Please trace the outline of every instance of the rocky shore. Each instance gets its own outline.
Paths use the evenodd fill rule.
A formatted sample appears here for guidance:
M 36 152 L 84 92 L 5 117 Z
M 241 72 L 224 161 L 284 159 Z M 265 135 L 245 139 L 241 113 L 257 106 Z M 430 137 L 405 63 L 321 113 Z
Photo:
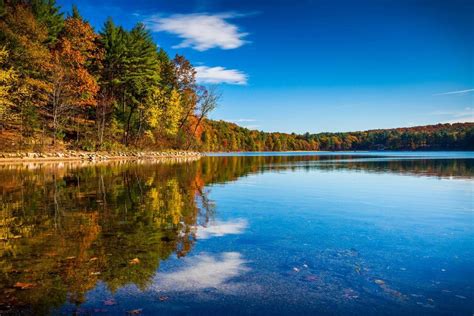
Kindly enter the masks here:
M 115 151 L 117 152 L 90 152 L 69 150 L 71 151 L 51 152 L 28 152 L 6 153 L 0 153 L 0 162 L 31 161 L 52 161 L 75 160 L 101 161 L 108 160 L 142 160 L 149 159 L 149 160 L 165 158 L 192 158 L 200 157 L 202 153 L 189 151 L 170 151 L 148 152 L 133 151 L 127 152 Z

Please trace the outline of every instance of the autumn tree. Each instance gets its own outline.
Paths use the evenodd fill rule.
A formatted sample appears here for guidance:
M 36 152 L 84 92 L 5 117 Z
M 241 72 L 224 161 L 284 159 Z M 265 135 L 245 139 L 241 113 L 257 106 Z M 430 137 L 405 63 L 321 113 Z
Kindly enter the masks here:
M 89 71 L 95 64 L 99 63 L 102 56 L 100 51 L 97 47 L 98 34 L 95 34 L 91 26 L 79 16 L 74 15 L 65 19 L 65 25 L 52 52 L 52 72 L 51 77 L 52 89 L 50 95 L 50 111 L 52 118 L 53 144 L 55 144 L 57 135 L 61 130 L 61 123 L 71 115 L 75 116 L 77 125 L 80 119 L 77 114 L 82 112 L 84 107 L 96 105 L 96 97 L 99 87 L 95 76 Z M 75 132 L 78 138 L 79 131 Z
M 48 95 L 51 90 L 51 86 L 48 78 L 51 68 L 51 54 L 46 44 L 48 40 L 48 31 L 46 26 L 38 22 L 29 6 L 25 4 L 11 4 L 10 2 L 4 5 L 4 14 L 0 21 L 0 43 L 4 44 L 9 53 L 4 66 L 13 68 L 17 71 L 18 79 L 13 88 L 15 92 L 15 97 L 13 109 L 18 118 L 20 141 L 21 148 L 23 141 L 22 136 L 32 136 L 37 125 L 39 109 L 47 103 Z
M 194 138 L 199 127 L 200 127 L 201 123 L 208 115 L 211 112 L 217 107 L 218 103 L 221 98 L 221 94 L 214 85 L 208 88 L 203 88 L 203 92 L 199 100 L 199 103 L 197 107 L 197 112 L 196 114 L 197 118 L 191 137 Z M 191 148 L 192 142 L 190 141 L 187 146 L 187 149 Z
M 167 137 L 174 136 L 177 134 L 182 113 L 180 94 L 174 89 L 168 94 L 163 88 L 156 87 L 149 95 L 146 101 L 147 109 L 146 117 L 150 133 L 162 135 Z
M 182 97 L 181 102 L 183 110 L 183 114 L 180 121 L 180 128 L 183 128 L 188 121 L 188 118 L 192 115 L 195 110 L 196 105 L 198 101 L 196 78 L 196 71 L 190 62 L 185 57 L 180 55 L 176 55 L 173 61 L 174 63 L 174 78 L 176 78 L 176 82 L 174 84 L 174 88 L 178 90 Z
M 8 57 L 8 52 L 4 47 L 0 49 L 0 120 L 2 129 L 10 111 L 10 108 L 14 105 L 12 96 L 13 92 L 13 88 L 16 82 L 18 75 L 11 67 L 4 67 L 6 60 Z

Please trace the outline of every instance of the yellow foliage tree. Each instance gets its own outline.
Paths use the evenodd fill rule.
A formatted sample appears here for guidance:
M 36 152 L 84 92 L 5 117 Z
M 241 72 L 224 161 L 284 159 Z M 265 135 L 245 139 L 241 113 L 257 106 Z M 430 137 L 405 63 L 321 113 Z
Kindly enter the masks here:
M 150 94 L 147 100 L 146 120 L 148 125 L 151 129 L 158 130 L 164 133 L 165 135 L 170 136 L 176 135 L 179 129 L 180 120 L 182 116 L 183 110 L 181 104 L 181 98 L 179 92 L 174 88 L 170 93 L 166 93 L 163 89 L 156 87 Z
M 17 73 L 11 68 L 4 68 L 5 61 L 8 57 L 8 52 L 5 47 L 0 48 L 0 107 L 0 118 L 4 119 L 5 115 L 8 111 L 9 107 L 13 104 L 12 99 L 12 88 L 17 79 Z

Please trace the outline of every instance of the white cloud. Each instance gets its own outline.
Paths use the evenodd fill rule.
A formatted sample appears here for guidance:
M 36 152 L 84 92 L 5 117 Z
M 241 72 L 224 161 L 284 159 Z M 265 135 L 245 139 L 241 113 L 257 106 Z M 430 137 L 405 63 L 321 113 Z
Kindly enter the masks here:
M 246 262 L 242 257 L 240 253 L 234 252 L 226 252 L 219 255 L 214 256 L 206 254 L 202 254 L 192 257 L 188 257 L 184 259 L 185 263 L 185 268 L 179 271 L 168 273 L 158 273 L 155 277 L 152 285 L 150 289 L 156 291 L 197 291 L 208 288 L 224 291 L 231 291 L 237 288 L 238 284 L 229 281 L 250 269 L 245 266 Z
M 474 89 L 467 89 L 465 90 L 452 91 L 448 92 L 434 94 L 435 96 L 442 95 L 454 95 L 459 94 L 461 95 L 466 94 L 472 92 L 474 92 Z
M 227 69 L 223 67 L 216 67 L 199 66 L 195 67 L 196 73 L 196 77 L 197 81 L 201 83 L 214 84 L 225 83 L 230 84 L 245 85 L 247 82 L 247 75 L 239 70 L 233 69 Z
M 232 235 L 240 234 L 246 229 L 248 225 L 246 220 L 242 219 L 237 219 L 239 220 L 223 222 L 225 221 L 218 221 L 211 223 L 207 226 L 199 226 L 197 229 L 196 235 L 198 239 L 208 239 L 214 237 L 220 237 L 231 234 Z
M 241 32 L 237 26 L 228 22 L 227 19 L 238 17 L 238 15 L 229 13 L 215 14 L 200 13 L 198 14 L 178 14 L 165 17 L 159 15 L 155 15 L 145 20 L 145 24 L 153 31 L 158 32 L 166 32 L 174 34 L 181 38 L 182 42 L 172 48 L 181 48 L 190 47 L 199 51 L 204 51 L 212 48 L 233 49 L 240 47 L 247 42 L 243 39 L 248 33 Z

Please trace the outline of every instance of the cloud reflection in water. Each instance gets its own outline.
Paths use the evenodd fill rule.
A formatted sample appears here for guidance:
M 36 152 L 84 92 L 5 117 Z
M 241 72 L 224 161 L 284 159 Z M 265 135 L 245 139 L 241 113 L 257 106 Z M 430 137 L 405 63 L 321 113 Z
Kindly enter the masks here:
M 227 235 L 233 235 L 240 234 L 247 228 L 248 224 L 246 220 L 242 219 L 238 219 L 233 221 L 217 221 L 210 223 L 207 227 L 199 226 L 197 229 L 197 239 L 208 239 L 214 237 L 221 237 Z
M 231 292 L 239 288 L 239 284 L 230 280 L 250 270 L 245 264 L 247 263 L 239 252 L 225 252 L 217 255 L 202 254 L 184 259 L 185 263 L 185 267 L 179 271 L 167 273 L 160 273 L 155 276 L 151 290 L 160 291 L 197 291 L 205 289 L 213 289 L 227 292 Z

